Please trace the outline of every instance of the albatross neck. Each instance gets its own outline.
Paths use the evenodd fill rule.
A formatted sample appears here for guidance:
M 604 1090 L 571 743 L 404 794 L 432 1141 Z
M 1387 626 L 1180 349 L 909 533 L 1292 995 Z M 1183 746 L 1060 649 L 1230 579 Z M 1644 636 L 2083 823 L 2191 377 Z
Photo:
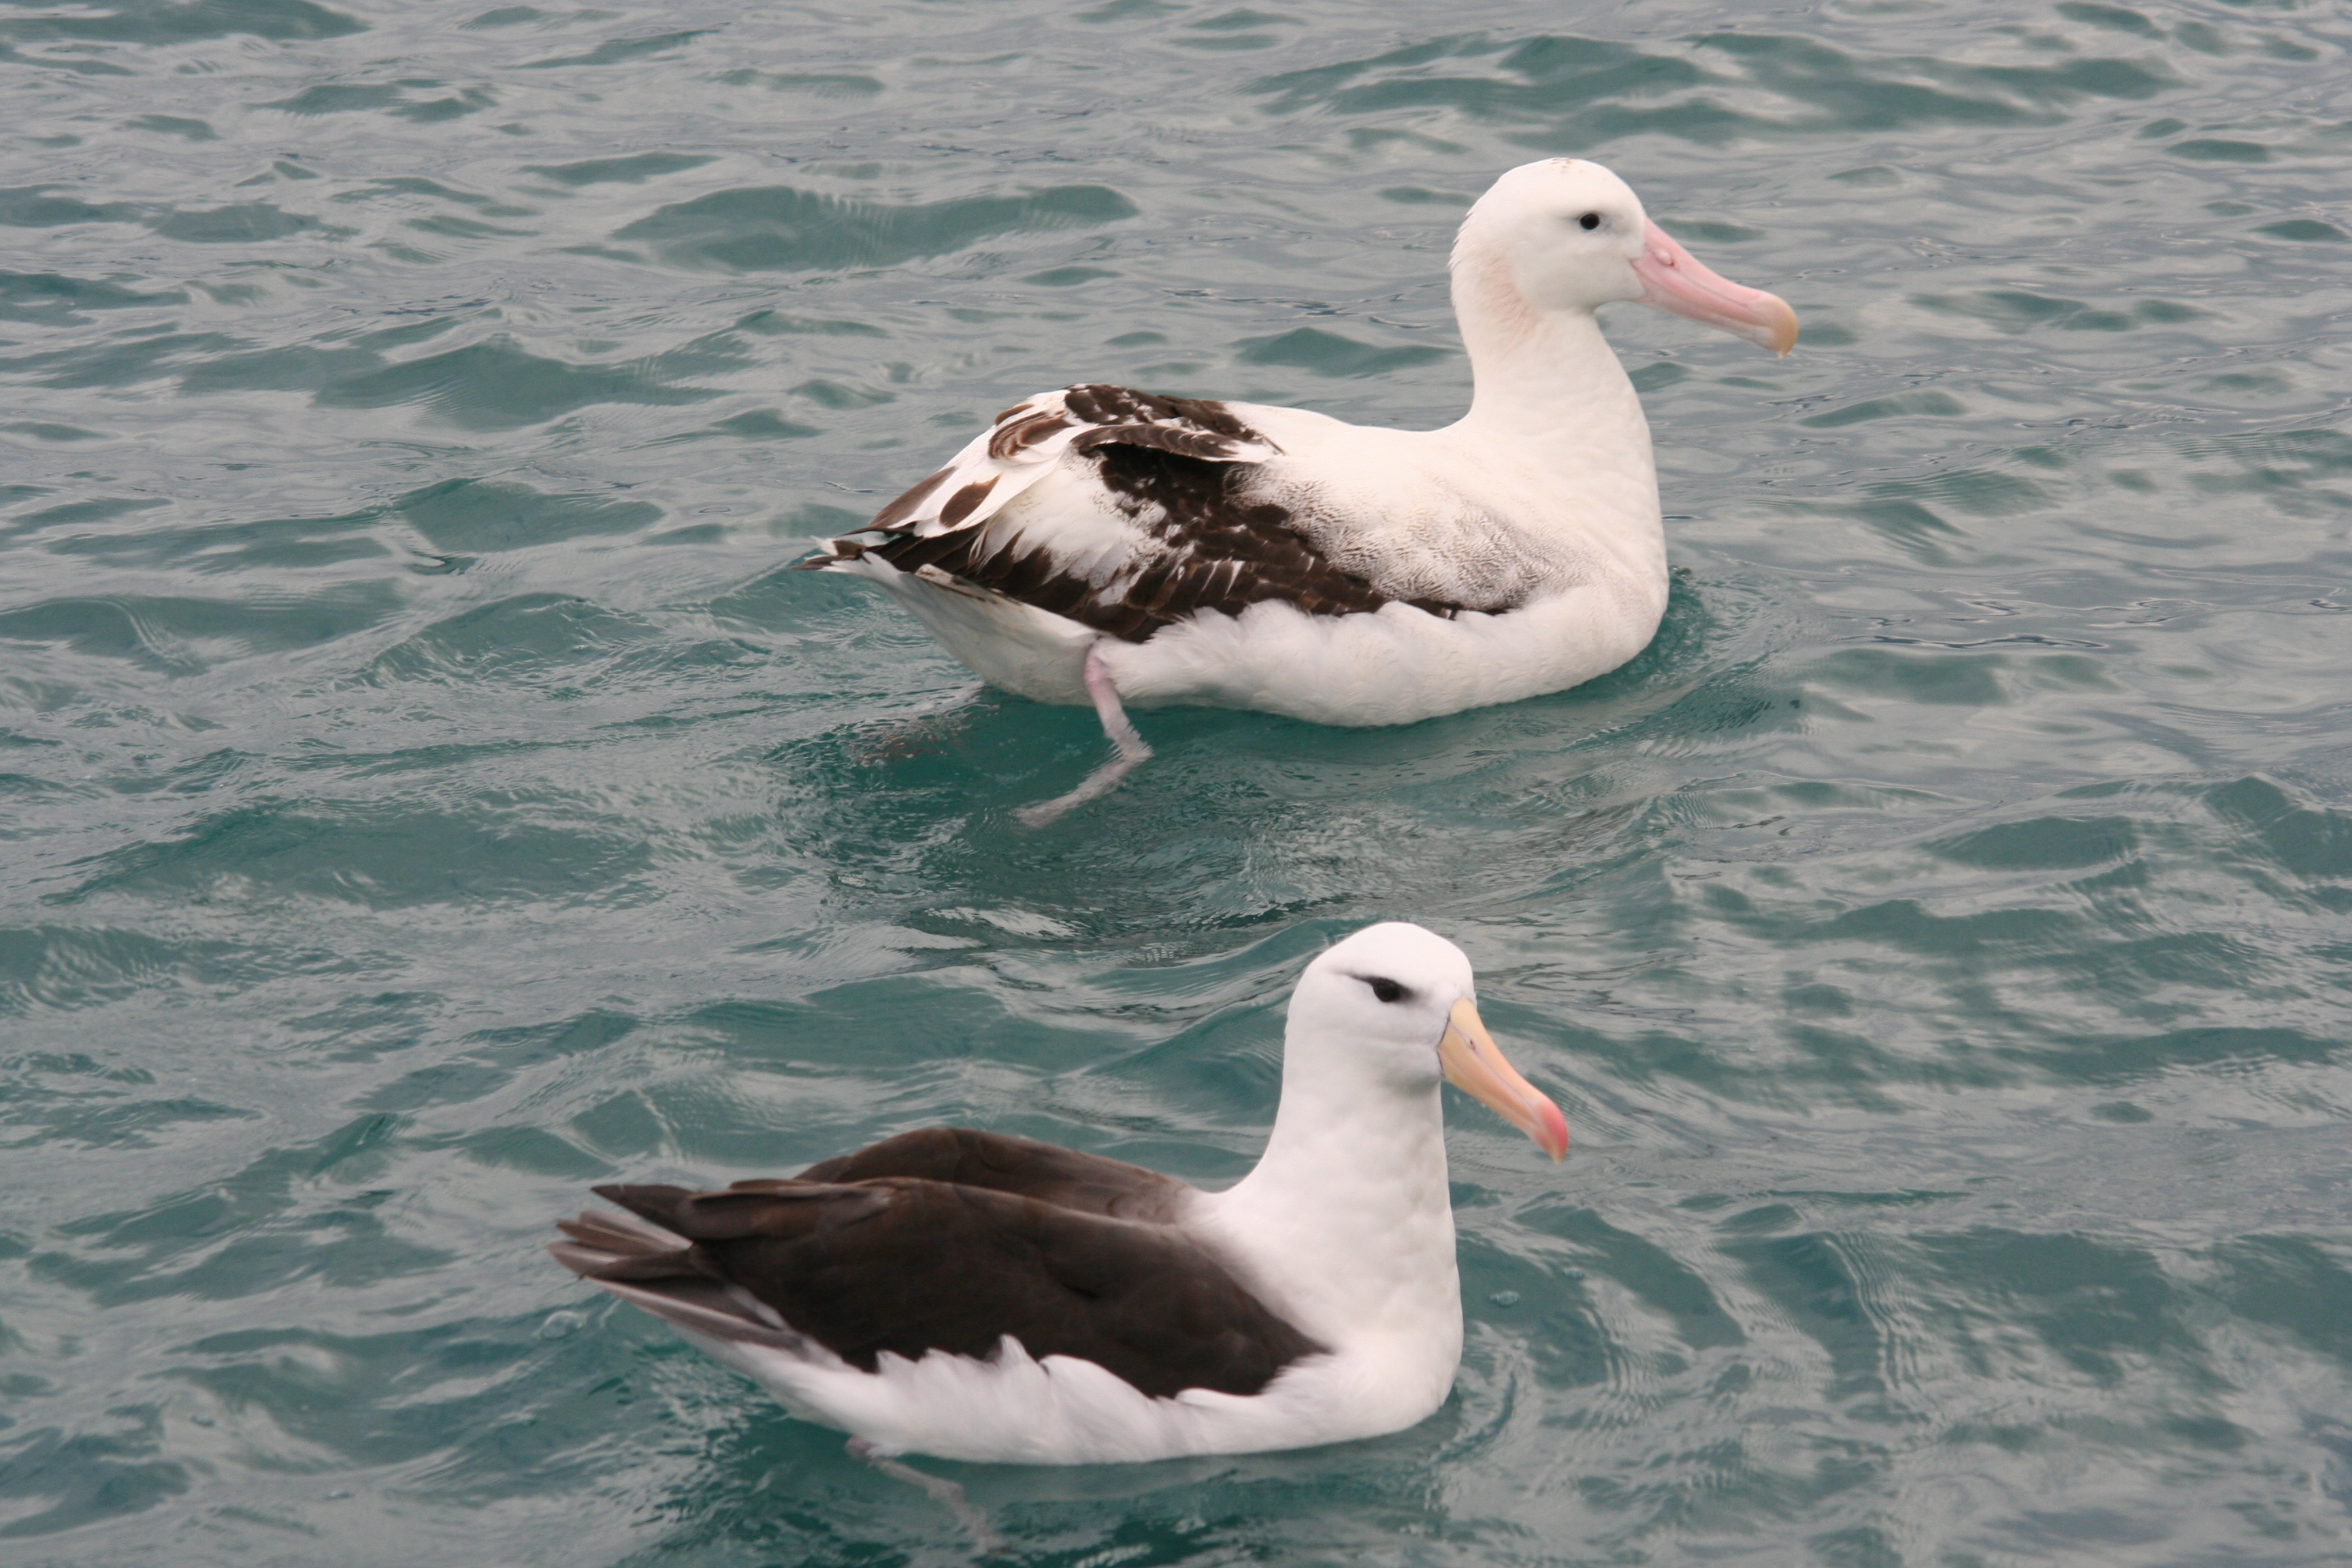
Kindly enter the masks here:
M 1458 1289 L 1439 1088 L 1433 1080 L 1423 1092 L 1364 1082 L 1360 1063 L 1330 1058 L 1347 1053 L 1348 1042 L 1301 1040 L 1295 1031 L 1286 1045 L 1283 1091 L 1272 1133 L 1257 1166 L 1235 1186 L 1208 1199 L 1228 1240 L 1318 1331 L 1393 1322 L 1401 1327 L 1452 1313 L 1458 1328 Z
M 1489 268 L 1483 277 L 1458 274 L 1454 292 L 1457 318 L 1474 375 L 1472 408 L 1452 429 L 1459 437 L 1558 451 L 1564 457 L 1638 455 L 1645 464 L 1650 448 L 1647 426 L 1637 395 L 1591 309 L 1536 310 Z

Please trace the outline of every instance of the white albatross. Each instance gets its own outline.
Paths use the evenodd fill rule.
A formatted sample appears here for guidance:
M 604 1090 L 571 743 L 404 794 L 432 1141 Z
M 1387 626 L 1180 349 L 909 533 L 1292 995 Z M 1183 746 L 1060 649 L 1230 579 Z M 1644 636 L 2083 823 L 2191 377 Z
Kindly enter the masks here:
M 1779 297 L 1719 279 L 1647 218 L 1633 190 L 1601 164 L 1565 157 L 1529 163 L 1503 174 L 1465 216 L 1451 257 L 1452 298 L 1475 384 L 1468 414 L 1430 432 L 1360 426 L 1304 409 L 1158 396 L 1106 384 L 1079 384 L 1024 399 L 866 527 L 802 566 L 861 574 L 890 590 L 944 646 L 990 684 L 1045 703 L 1094 704 L 1118 754 L 1076 791 L 1024 815 L 1035 823 L 1106 792 L 1149 752 L 1121 707 L 1190 704 L 1259 710 L 1331 725 L 1392 725 L 1565 689 L 1614 669 L 1650 642 L 1669 594 L 1661 512 L 1648 430 L 1638 397 L 1594 318 L 1601 305 L 1633 300 L 1728 331 L 1781 354 L 1797 340 L 1796 316 Z
M 739 1183 L 725 1191 L 612 1185 L 595 1191 L 630 1214 L 584 1213 L 550 1249 L 570 1269 L 662 1317 L 804 1418 L 852 1433 L 855 1452 L 1038 1464 L 1129 1461 L 1322 1445 L 1401 1431 L 1436 1411 L 1450 1391 L 1464 1336 L 1439 1091 L 1448 1079 L 1498 1111 L 1558 1161 L 1569 1143 L 1561 1112 L 1512 1068 L 1478 1020 L 1469 963 L 1455 946 L 1418 926 L 1386 922 L 1355 933 L 1308 965 L 1290 1000 L 1275 1127 L 1257 1166 L 1232 1189 L 1212 1194 L 1139 1167 L 1003 1135 L 940 1128 L 905 1134 L 784 1179 Z

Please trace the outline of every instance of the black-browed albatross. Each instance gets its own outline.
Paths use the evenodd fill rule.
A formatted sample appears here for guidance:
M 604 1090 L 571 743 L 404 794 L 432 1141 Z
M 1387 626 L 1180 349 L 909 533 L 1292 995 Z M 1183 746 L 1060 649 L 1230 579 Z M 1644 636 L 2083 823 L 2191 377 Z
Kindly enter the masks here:
M 1648 218 L 1633 191 L 1600 163 L 1558 157 L 1511 169 L 1467 213 L 1451 256 L 1453 301 L 1475 384 L 1471 409 L 1455 424 L 1425 432 L 1360 426 L 1298 408 L 1180 398 L 1087 383 L 1038 395 L 1010 407 L 940 469 L 885 508 L 864 531 L 802 565 L 861 575 L 888 589 L 948 649 L 992 685 L 1043 702 L 1095 706 L 1118 755 L 1076 791 L 1024 815 L 1037 823 L 1106 791 L 1149 753 L 1122 707 L 1185 704 L 1253 709 L 1333 725 L 1392 725 L 1565 689 L 1615 668 L 1649 643 L 1667 603 L 1668 576 L 1651 441 L 1638 396 L 1594 318 L 1602 304 L 1634 300 L 1712 325 L 1784 354 L 1799 332 L 1794 312 L 1776 296 L 1718 278 Z
M 594 1189 L 629 1213 L 592 1212 L 564 1225 L 553 1256 L 589 1280 L 657 1314 L 806 1418 L 849 1432 L 866 1454 L 920 1453 L 963 1460 L 1069 1464 L 1298 1447 L 1387 1434 L 1420 1422 L 1450 1390 L 1464 1333 L 1438 1087 L 1449 1079 L 1497 1111 L 1558 1161 L 1569 1143 L 1561 1112 L 1510 1067 L 1477 1017 L 1469 962 L 1454 944 L 1413 924 L 1381 923 L 1335 944 L 1305 970 L 1288 1005 L 1279 1107 L 1262 1159 L 1236 1185 L 1216 1194 L 1125 1163 L 991 1132 L 940 1128 L 906 1133 L 786 1178 L 740 1182 L 720 1192 L 645 1185 Z

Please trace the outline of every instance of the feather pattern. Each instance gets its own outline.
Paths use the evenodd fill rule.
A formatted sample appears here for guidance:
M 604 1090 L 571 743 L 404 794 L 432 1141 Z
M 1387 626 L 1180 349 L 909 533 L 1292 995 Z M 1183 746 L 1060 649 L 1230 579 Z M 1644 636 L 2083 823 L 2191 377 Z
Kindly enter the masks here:
M 1460 605 L 1383 591 L 1369 576 L 1336 563 L 1300 528 L 1260 467 L 1281 458 L 1281 448 L 1220 403 L 1167 397 L 1111 385 L 1083 384 L 1041 395 L 1005 411 L 946 467 L 882 509 L 869 527 L 882 541 L 835 540 L 831 553 L 803 564 L 814 569 L 867 556 L 929 580 L 943 577 L 1134 644 L 1201 611 L 1236 615 L 1253 604 L 1279 601 L 1311 615 L 1358 614 L 1400 599 L 1449 617 Z M 1120 524 L 1115 544 L 1039 529 L 1019 502 L 1049 476 L 1076 479 Z
M 897 498 L 867 524 L 868 531 L 920 537 L 984 523 L 1068 453 L 1123 443 L 1213 461 L 1253 462 L 1277 455 L 1279 449 L 1241 423 L 1219 404 L 1164 397 L 1107 385 L 1082 384 L 1035 395 L 1005 410 L 940 469 Z
M 741 1310 L 721 1331 L 767 1344 L 784 1322 L 851 1366 L 874 1373 L 885 1353 L 914 1361 L 934 1352 L 984 1358 L 1009 1334 L 1034 1357 L 1073 1356 L 1096 1363 L 1150 1397 L 1171 1397 L 1192 1387 L 1254 1396 L 1296 1359 L 1325 1350 L 1250 1296 L 1190 1235 L 1170 1225 L 1124 1220 L 985 1187 L 904 1176 L 879 1176 L 845 1184 L 795 1178 L 699 1194 L 675 1187 L 600 1186 L 596 1194 L 684 1240 L 656 1258 L 636 1253 L 593 1264 L 588 1277 L 688 1300 L 698 1314 L 717 1308 L 712 1293 L 740 1292 Z

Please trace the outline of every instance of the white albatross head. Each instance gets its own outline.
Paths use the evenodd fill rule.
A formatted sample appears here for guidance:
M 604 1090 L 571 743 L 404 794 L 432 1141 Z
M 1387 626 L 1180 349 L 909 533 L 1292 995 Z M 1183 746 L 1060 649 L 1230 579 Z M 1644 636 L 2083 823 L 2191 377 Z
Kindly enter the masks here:
M 1587 159 L 1554 158 L 1521 165 L 1504 174 L 1475 205 L 1461 226 L 1452 259 L 1456 279 L 1495 312 L 1589 312 L 1611 301 L 1635 300 L 1730 332 L 1781 355 L 1794 346 L 1800 328 L 1791 307 L 1774 294 L 1729 282 L 1705 267 L 1647 217 L 1633 190 L 1612 171 Z
M 1469 961 L 1456 945 L 1415 924 L 1386 921 L 1360 931 L 1321 954 L 1302 974 L 1290 1002 L 1286 1049 L 1286 1079 L 1296 1057 L 1310 1057 L 1314 1073 L 1413 1097 L 1433 1093 L 1443 1078 L 1493 1109 L 1558 1162 L 1566 1152 L 1570 1137 L 1560 1110 L 1512 1068 L 1484 1027 L 1475 1005 L 1475 983 Z

